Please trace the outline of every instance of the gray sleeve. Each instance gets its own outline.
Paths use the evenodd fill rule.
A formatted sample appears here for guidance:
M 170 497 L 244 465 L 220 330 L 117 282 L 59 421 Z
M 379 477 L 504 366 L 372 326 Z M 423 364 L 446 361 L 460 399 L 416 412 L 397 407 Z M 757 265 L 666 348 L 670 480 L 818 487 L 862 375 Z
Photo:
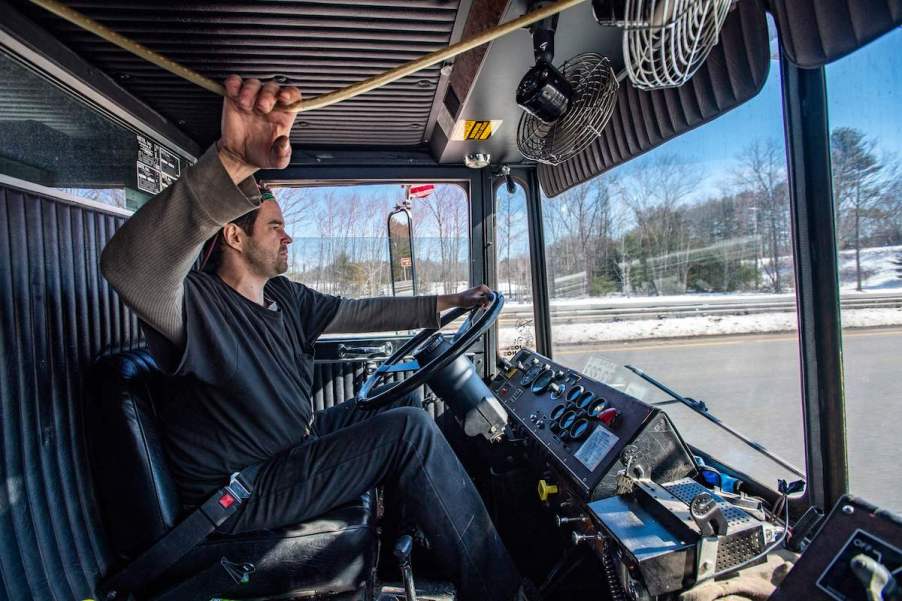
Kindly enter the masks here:
M 352 333 L 375 332 L 440 327 L 436 296 L 418 296 L 416 297 L 395 297 L 352 299 L 342 299 L 335 316 L 325 329 L 324 333 Z
M 138 210 L 116 233 L 103 250 L 101 260 L 102 273 L 128 306 L 145 322 L 174 344 L 181 347 L 184 341 L 184 319 L 183 312 L 184 280 L 195 262 L 203 244 L 225 224 L 259 206 L 260 196 L 253 178 L 248 178 L 236 187 L 219 159 L 214 145 L 175 182 Z

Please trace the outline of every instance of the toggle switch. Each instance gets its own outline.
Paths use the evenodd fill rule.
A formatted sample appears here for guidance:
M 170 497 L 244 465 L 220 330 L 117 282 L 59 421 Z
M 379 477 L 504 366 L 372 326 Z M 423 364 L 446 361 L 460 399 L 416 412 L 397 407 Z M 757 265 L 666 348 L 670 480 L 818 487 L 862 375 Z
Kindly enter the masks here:
M 613 408 L 608 408 L 598 414 L 598 418 L 606 427 L 613 428 L 618 424 L 622 413 L 619 409 Z

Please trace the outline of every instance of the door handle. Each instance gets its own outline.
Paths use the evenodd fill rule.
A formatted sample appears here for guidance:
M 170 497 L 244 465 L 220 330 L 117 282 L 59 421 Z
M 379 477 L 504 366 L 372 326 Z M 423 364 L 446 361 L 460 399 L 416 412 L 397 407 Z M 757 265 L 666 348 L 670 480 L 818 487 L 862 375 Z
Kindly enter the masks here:
M 338 357 L 342 359 L 370 359 L 387 357 L 393 352 L 393 346 L 390 342 L 386 342 L 378 346 L 351 346 L 343 344 L 339 344 L 337 348 Z

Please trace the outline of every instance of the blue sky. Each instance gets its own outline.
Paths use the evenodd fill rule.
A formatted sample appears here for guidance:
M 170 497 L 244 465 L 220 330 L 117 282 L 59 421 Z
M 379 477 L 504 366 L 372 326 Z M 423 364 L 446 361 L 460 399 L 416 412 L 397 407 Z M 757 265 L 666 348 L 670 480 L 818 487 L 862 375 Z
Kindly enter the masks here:
M 885 35 L 852 54 L 828 66 L 827 75 L 830 127 L 848 126 L 857 128 L 876 141 L 879 151 L 894 153 L 902 159 L 902 27 Z M 782 145 L 784 138 L 779 63 L 775 56 L 770 63 L 770 73 L 762 91 L 753 99 L 709 123 L 674 139 L 648 153 L 643 158 L 651 158 L 659 154 L 670 154 L 696 166 L 705 176 L 694 199 L 699 200 L 721 193 L 721 184 L 729 182 L 735 156 L 754 140 L 772 138 Z M 380 220 L 384 219 L 384 206 L 389 207 L 402 197 L 402 189 L 398 184 L 331 189 L 330 199 L 320 199 L 327 204 L 354 195 L 364 195 L 378 210 Z M 319 236 L 322 232 L 317 232 L 313 221 L 296 225 L 295 234 L 301 236 Z M 522 208 L 522 197 L 511 206 L 516 212 Z M 776 52 L 775 40 L 771 51 Z
M 896 29 L 855 52 L 827 66 L 828 107 L 830 127 L 847 126 L 859 129 L 875 140 L 880 150 L 902 156 L 902 29 Z M 753 140 L 771 138 L 783 143 L 783 116 L 780 83 L 779 62 L 775 56 L 771 59 L 769 76 L 761 92 L 751 100 L 711 122 L 666 143 L 644 156 L 653 157 L 657 154 L 672 154 L 699 167 L 706 175 L 696 199 L 719 193 L 718 184 L 728 179 L 726 175 L 734 163 L 734 157 Z

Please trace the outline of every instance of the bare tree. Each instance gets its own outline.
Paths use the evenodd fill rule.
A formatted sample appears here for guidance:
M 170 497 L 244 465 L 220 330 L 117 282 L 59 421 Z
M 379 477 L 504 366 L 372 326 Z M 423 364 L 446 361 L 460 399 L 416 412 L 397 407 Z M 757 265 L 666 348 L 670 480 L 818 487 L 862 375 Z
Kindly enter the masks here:
M 786 179 L 785 156 L 783 148 L 773 138 L 754 140 L 738 155 L 738 166 L 733 177 L 740 189 L 751 194 L 755 215 L 755 223 L 756 235 L 762 238 L 767 252 L 768 260 L 763 263 L 763 268 L 769 279 L 774 292 L 779 293 L 783 288 L 780 261 L 781 257 L 789 253 L 789 243 L 788 220 L 789 210 Z
M 438 279 L 445 294 L 455 292 L 463 274 L 461 267 L 461 251 L 462 241 L 467 239 L 468 217 L 466 201 L 462 189 L 453 185 L 437 185 L 431 196 L 415 201 L 414 210 L 415 221 L 420 231 L 419 235 L 422 241 L 420 248 L 428 247 L 428 240 L 422 240 L 424 233 L 435 233 L 434 238 L 437 244 L 439 269 Z M 417 259 L 427 260 L 431 258 L 427 255 Z
M 831 135 L 831 161 L 835 204 L 839 213 L 840 234 L 855 250 L 856 272 L 856 289 L 862 291 L 862 272 L 860 254 L 862 243 L 863 221 L 868 218 L 868 213 L 880 199 L 879 178 L 882 165 L 876 156 L 874 141 L 869 139 L 859 130 L 847 127 L 835 128 Z
M 531 297 L 531 275 L 528 268 L 529 258 L 526 206 L 526 198 L 522 188 L 518 186 L 512 195 L 504 188 L 499 189 L 497 194 L 496 217 L 496 240 L 498 272 L 498 283 L 507 286 L 507 295 L 510 300 Z
M 612 177 L 604 175 L 543 202 L 543 219 L 548 247 L 550 285 L 553 294 L 596 293 L 598 288 L 595 284 L 601 281 L 608 282 L 613 286 L 617 283 L 611 275 L 612 265 L 616 266 L 616 247 L 612 237 L 614 225 L 612 199 L 616 191 Z M 562 285 L 561 278 L 571 279 L 582 275 L 581 280 L 575 280 Z
M 647 281 L 654 294 L 663 294 L 669 286 L 676 292 L 686 291 L 689 264 L 687 253 L 691 243 L 685 215 L 684 201 L 696 191 L 700 178 L 696 170 L 686 163 L 679 161 L 675 155 L 660 155 L 652 159 L 638 162 L 619 182 L 619 192 L 625 204 L 629 208 L 638 240 L 639 260 L 648 277 Z

